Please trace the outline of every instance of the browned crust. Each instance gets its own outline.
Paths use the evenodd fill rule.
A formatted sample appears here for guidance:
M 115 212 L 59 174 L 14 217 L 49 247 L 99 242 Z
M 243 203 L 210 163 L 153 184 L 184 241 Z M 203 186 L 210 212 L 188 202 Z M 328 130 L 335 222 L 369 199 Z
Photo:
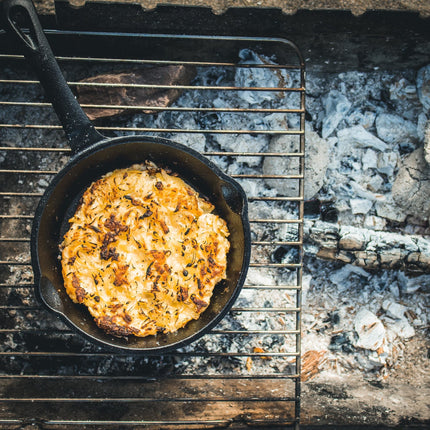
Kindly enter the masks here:
M 82 304 L 87 294 L 85 290 L 85 289 L 80 286 L 80 282 L 76 274 L 74 272 L 73 275 L 72 285 L 75 290 L 75 294 L 77 302 Z
M 202 310 L 202 309 L 207 307 L 209 305 L 206 302 L 198 298 L 194 295 L 191 295 L 191 299 L 194 304 L 196 305 L 198 313 L 199 312 Z
M 109 218 L 106 220 L 104 224 L 106 228 L 107 228 L 116 234 L 117 236 L 120 232 L 124 232 L 128 230 L 128 227 L 122 224 L 116 219 L 115 214 L 111 214 Z
M 96 324 L 107 333 L 114 336 L 119 337 L 126 337 L 130 335 L 134 335 L 138 334 L 138 330 L 134 328 L 129 326 L 130 321 L 130 317 L 122 319 L 121 324 L 117 324 L 118 318 L 117 316 L 102 316 L 95 319 Z

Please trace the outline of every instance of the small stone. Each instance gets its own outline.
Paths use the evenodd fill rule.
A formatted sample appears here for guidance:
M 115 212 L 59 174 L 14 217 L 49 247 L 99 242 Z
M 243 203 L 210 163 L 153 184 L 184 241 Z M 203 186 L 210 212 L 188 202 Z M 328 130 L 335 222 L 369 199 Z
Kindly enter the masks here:
M 46 188 L 49 184 L 49 183 L 46 179 L 42 178 L 38 181 L 37 185 L 43 188 Z
M 376 169 L 377 167 L 377 162 L 378 158 L 377 157 L 377 153 L 373 150 L 369 148 L 370 149 L 367 149 L 362 158 L 362 166 L 363 170 L 371 169 Z
M 390 329 L 394 331 L 398 336 L 404 339 L 408 339 L 414 336 L 415 335 L 415 331 L 412 325 L 405 319 L 403 319 L 395 321 L 395 323 L 390 325 Z
M 413 252 L 409 253 L 406 259 L 407 262 L 412 266 L 414 265 L 419 267 L 420 260 L 421 254 L 420 252 Z
M 399 205 L 395 202 L 390 194 L 386 195 L 384 200 L 375 203 L 376 212 L 378 216 L 384 218 L 397 222 L 401 223 L 406 219 L 407 215 L 403 209 L 399 208 Z
M 385 311 L 388 316 L 395 319 L 403 319 L 405 318 L 405 314 L 407 310 L 407 307 L 398 303 L 395 302 L 387 299 L 382 303 L 382 307 Z
M 430 254 L 427 249 L 427 252 L 424 252 L 422 249 L 421 252 L 419 256 L 418 261 L 422 267 L 427 267 L 427 269 L 430 265 Z
M 418 140 L 417 127 L 412 121 L 408 121 L 397 115 L 384 113 L 376 117 L 376 128 L 378 136 L 381 139 L 385 142 L 391 145 L 399 145 L 415 147 Z
M 350 208 L 349 204 L 346 200 L 342 199 L 338 199 L 340 200 L 335 201 L 335 207 L 338 212 L 345 212 L 350 210 Z
M 374 313 L 362 307 L 357 313 L 354 320 L 354 328 L 358 336 L 356 346 L 362 348 L 376 351 L 379 348 L 385 343 L 386 331 L 382 323 Z
M 384 151 L 388 148 L 387 144 L 377 137 L 372 134 L 368 131 L 362 126 L 358 125 L 353 127 L 343 129 L 338 132 L 337 135 L 339 142 L 339 146 L 346 146 L 350 145 L 358 147 L 367 148 L 372 148 L 378 151 Z
M 368 179 L 367 184 L 368 189 L 372 192 L 377 193 L 381 188 L 384 183 L 384 179 L 379 175 L 378 174 L 374 174 Z
M 350 202 L 351 210 L 354 215 L 361 214 L 367 214 L 373 206 L 373 202 L 368 200 L 362 199 L 351 199 Z
M 398 162 L 399 158 L 396 152 L 388 152 L 386 153 L 382 153 L 378 154 L 377 169 L 379 172 L 388 176 L 392 176 L 397 167 Z
M 362 198 L 363 199 L 372 201 L 376 201 L 381 200 L 381 196 L 374 193 L 373 193 L 359 184 L 353 180 L 351 180 L 349 184 L 357 196 Z
M 357 363 L 359 364 L 360 368 L 367 372 L 374 372 L 380 370 L 381 368 L 384 364 L 384 360 L 380 358 L 376 352 L 376 350 L 374 353 L 370 354 L 366 354 L 366 356 L 365 357 L 360 354 L 356 356 Z

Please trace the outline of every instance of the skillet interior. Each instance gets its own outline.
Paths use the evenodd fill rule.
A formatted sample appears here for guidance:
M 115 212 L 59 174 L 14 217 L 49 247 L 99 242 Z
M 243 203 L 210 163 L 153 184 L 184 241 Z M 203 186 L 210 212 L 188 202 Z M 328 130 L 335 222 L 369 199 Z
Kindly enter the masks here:
M 60 315 L 70 325 L 94 341 L 116 348 L 139 352 L 157 352 L 179 347 L 202 335 L 225 315 L 238 295 L 245 279 L 250 253 L 250 243 L 246 197 L 240 186 L 197 152 L 183 146 L 164 139 L 139 136 L 111 139 L 96 144 L 73 157 L 63 170 L 56 176 L 41 199 L 34 221 L 32 235 L 32 261 L 38 295 L 45 304 Z M 113 337 L 97 327 L 87 309 L 82 305 L 74 304 L 67 295 L 63 286 L 58 246 L 68 226 L 68 220 L 75 211 L 81 196 L 89 185 L 104 174 L 118 168 L 127 167 L 135 163 L 140 163 L 148 159 L 163 167 L 168 167 L 213 203 L 216 207 L 215 212 L 226 220 L 230 233 L 229 239 L 231 246 L 227 262 L 227 279 L 216 286 L 210 305 L 202 314 L 197 321 L 191 321 L 183 328 L 174 333 L 139 338 L 132 336 L 127 339 Z

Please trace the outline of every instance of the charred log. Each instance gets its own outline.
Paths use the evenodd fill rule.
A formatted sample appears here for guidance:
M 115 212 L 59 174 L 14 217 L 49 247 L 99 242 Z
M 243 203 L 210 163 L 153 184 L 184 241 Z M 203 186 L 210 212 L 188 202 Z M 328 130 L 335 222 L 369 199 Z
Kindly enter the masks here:
M 319 221 L 305 221 L 305 242 L 308 251 L 323 259 L 339 261 L 369 269 L 396 269 L 413 273 L 430 273 L 430 240 L 424 237 L 372 230 L 363 228 L 358 228 Z

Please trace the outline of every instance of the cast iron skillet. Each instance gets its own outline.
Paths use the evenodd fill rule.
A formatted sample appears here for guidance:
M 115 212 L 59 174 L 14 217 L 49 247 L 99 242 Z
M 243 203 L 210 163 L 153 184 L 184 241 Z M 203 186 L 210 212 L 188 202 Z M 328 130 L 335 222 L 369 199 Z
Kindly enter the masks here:
M 37 294 L 41 301 L 75 330 L 95 342 L 114 349 L 147 353 L 158 353 L 183 346 L 203 335 L 225 315 L 237 297 L 244 282 L 250 258 L 250 235 L 246 195 L 238 183 L 220 171 L 214 164 L 197 152 L 180 144 L 164 139 L 142 135 L 129 137 L 107 138 L 97 132 L 74 97 L 60 70 L 44 34 L 31 0 L 4 0 L 5 27 L 23 49 L 25 57 L 34 69 L 62 124 L 72 151 L 72 156 L 68 163 L 53 179 L 40 201 L 34 217 L 31 238 L 31 255 Z M 139 338 L 132 336 L 127 339 L 114 337 L 99 329 L 85 307 L 74 304 L 65 292 L 59 259 L 59 244 L 68 226 L 68 220 L 75 211 L 80 198 L 90 183 L 115 168 L 126 167 L 149 160 L 161 166 L 169 167 L 215 205 L 217 213 L 226 220 L 230 233 L 231 246 L 227 263 L 227 279 L 216 286 L 210 305 L 197 321 L 192 321 L 175 333 Z M 24 33 L 16 22 L 16 13 L 24 17 L 30 33 Z

